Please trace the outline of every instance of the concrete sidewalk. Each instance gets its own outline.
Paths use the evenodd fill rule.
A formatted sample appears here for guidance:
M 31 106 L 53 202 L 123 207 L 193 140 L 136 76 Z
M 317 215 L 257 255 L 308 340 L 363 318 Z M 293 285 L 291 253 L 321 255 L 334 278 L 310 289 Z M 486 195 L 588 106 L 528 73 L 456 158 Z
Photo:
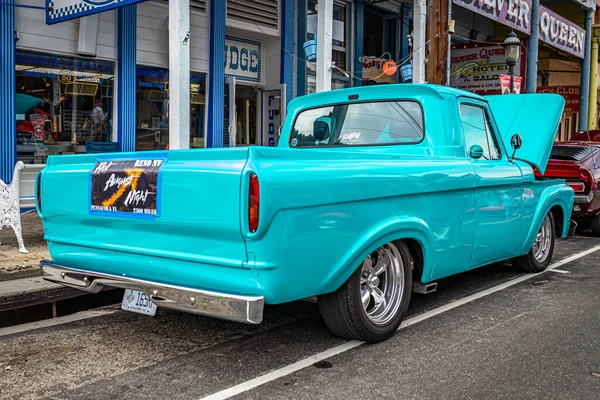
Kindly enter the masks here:
M 42 304 L 83 295 L 86 293 L 76 289 L 64 287 L 60 285 L 45 281 L 41 276 L 8 280 L 0 282 L 0 312 Z

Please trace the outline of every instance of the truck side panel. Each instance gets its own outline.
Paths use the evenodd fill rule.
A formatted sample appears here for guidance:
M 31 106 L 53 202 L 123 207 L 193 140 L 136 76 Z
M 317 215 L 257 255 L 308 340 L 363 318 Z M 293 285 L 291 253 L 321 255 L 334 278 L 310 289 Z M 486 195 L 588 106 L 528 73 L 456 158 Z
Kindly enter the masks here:
M 269 168 L 273 163 L 275 155 L 280 156 L 283 151 L 263 148 L 252 149 L 245 173 L 252 171 L 257 173 L 261 184 L 261 201 L 259 229 L 255 234 L 245 233 L 247 246 L 262 284 L 267 302 L 277 303 L 336 290 L 361 263 L 363 258 L 378 247 L 378 242 L 387 238 L 396 239 L 403 237 L 419 240 L 425 251 L 424 281 L 467 270 L 473 246 L 475 218 L 473 195 L 474 175 L 472 166 L 467 160 L 448 157 L 409 156 L 396 154 L 393 147 L 388 147 L 388 155 L 326 150 L 293 151 L 300 155 L 286 160 L 284 156 L 277 159 L 277 168 Z

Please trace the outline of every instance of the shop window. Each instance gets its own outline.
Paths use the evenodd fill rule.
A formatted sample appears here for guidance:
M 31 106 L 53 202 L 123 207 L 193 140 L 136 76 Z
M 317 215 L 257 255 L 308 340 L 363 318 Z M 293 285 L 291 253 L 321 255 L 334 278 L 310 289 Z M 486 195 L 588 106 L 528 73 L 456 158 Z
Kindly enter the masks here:
M 349 71 L 348 53 L 347 48 L 349 24 L 347 23 L 348 19 L 349 8 L 345 3 L 339 2 L 335 2 L 333 6 L 333 20 L 332 59 L 336 66 L 342 70 Z M 318 0 L 308 0 L 307 5 L 307 40 L 311 40 L 315 38 L 317 31 L 318 11 L 317 6 Z M 306 93 L 314 93 L 316 90 L 316 63 L 306 63 L 307 83 L 307 89 Z M 332 89 L 336 89 L 349 87 L 349 79 L 345 77 L 342 71 L 335 68 L 332 71 Z
M 165 69 L 137 67 L 136 90 L 137 106 L 136 115 L 136 150 L 163 150 L 168 148 L 169 140 L 169 72 Z M 191 73 L 190 78 L 190 148 L 204 148 L 205 88 L 206 74 L 198 73 Z
M 113 63 L 91 59 L 81 59 L 18 51 L 16 55 L 16 117 L 17 155 L 19 160 L 29 164 L 45 164 L 48 155 L 82 153 L 86 153 L 86 143 L 90 141 L 108 142 L 112 140 L 113 133 L 112 120 L 114 77 L 114 68 Z

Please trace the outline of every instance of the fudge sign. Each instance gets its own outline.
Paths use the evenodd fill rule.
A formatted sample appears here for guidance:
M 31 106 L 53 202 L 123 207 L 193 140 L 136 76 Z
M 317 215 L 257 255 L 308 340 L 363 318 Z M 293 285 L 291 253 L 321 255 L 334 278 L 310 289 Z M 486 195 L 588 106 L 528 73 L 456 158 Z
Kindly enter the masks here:
M 159 214 L 157 205 L 158 179 L 159 171 L 165 160 L 161 159 L 145 159 L 141 160 L 128 160 L 98 161 L 93 169 L 91 179 L 91 203 L 90 212 L 141 214 L 156 216 Z

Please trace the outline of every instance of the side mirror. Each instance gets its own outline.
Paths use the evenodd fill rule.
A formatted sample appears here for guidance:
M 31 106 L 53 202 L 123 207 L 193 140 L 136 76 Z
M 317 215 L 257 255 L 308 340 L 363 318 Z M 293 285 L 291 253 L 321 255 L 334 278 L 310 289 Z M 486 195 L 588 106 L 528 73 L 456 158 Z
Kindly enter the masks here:
M 511 157 L 510 162 L 514 162 L 516 153 L 517 150 L 521 148 L 522 144 L 522 139 L 520 135 L 519 134 L 515 134 L 511 137 L 511 141 L 510 141 L 512 149 L 513 149 L 513 153 Z
M 484 152 L 483 148 L 479 145 L 475 144 L 476 145 L 472 145 L 469 149 L 469 156 L 474 159 L 479 159 L 483 157 L 484 153 Z
M 330 135 L 331 131 L 331 127 L 332 119 L 329 117 L 319 117 L 314 121 L 313 126 L 313 137 L 318 141 L 323 141 L 328 139 Z
M 512 149 L 517 150 L 522 147 L 522 139 L 520 135 L 518 134 L 514 134 L 511 138 L 511 145 Z

